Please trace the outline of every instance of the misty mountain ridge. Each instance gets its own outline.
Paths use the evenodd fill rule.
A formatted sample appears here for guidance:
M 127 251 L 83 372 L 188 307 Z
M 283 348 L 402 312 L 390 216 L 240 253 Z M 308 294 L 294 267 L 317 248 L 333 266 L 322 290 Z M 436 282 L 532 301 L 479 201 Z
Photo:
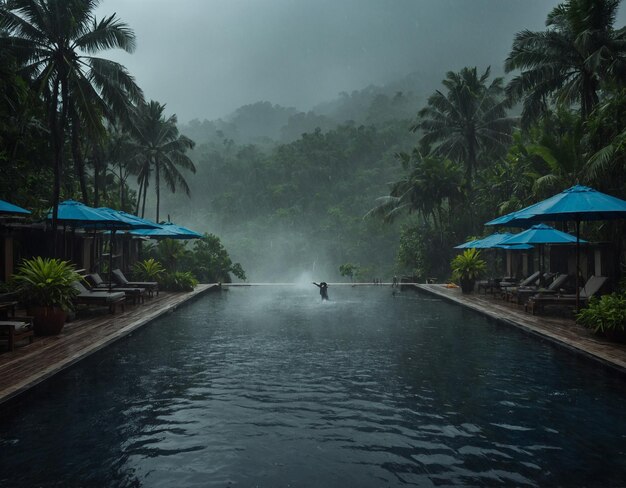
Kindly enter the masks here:
M 341 91 L 336 99 L 319 104 L 304 112 L 295 107 L 286 107 L 266 101 L 261 101 L 244 105 L 225 117 L 214 120 L 193 120 L 180 126 L 181 132 L 192 139 L 198 144 L 209 143 L 221 143 L 230 139 L 237 145 L 256 144 L 262 147 L 280 143 L 288 143 L 299 139 L 303 134 L 312 132 L 318 128 L 325 132 L 345 123 L 381 127 L 392 121 L 403 120 L 412 120 L 421 106 L 439 83 L 444 74 L 427 76 L 419 72 L 413 72 L 405 77 L 381 86 L 371 84 L 363 88 L 349 93 Z

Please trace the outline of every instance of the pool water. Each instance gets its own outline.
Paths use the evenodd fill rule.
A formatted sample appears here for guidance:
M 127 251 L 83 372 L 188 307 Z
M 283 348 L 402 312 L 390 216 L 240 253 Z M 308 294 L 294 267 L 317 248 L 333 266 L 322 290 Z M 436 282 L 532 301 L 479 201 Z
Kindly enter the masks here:
M 512 486 L 624 486 L 626 482 L 626 378 L 585 359 L 444 301 L 410 291 L 393 294 L 390 287 L 329 287 L 330 302 L 321 302 L 316 286 L 300 287 L 248 287 L 212 294 L 160 319 L 0 408 L 0 486 L 261 487 Z

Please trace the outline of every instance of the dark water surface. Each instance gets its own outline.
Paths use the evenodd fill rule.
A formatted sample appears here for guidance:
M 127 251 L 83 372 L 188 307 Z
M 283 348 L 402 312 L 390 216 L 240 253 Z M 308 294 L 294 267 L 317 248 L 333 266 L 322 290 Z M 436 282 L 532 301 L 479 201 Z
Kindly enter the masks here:
M 393 297 L 389 287 L 329 287 L 331 302 L 320 303 L 317 287 L 254 287 L 213 294 L 159 320 L 56 377 L 0 409 L 0 487 L 62 486 L 231 487 L 340 487 L 433 486 L 626 486 L 626 379 L 583 359 L 448 303 L 408 291 Z

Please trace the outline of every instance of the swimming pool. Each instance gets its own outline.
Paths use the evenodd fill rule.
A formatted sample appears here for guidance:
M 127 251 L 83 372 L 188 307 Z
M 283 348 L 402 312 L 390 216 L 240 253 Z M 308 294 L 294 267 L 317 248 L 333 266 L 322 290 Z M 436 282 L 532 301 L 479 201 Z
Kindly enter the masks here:
M 317 288 L 309 287 L 251 287 L 213 294 L 160 319 L 0 408 L 0 486 L 151 486 L 370 487 L 411 485 L 621 486 L 626 478 L 626 379 L 591 362 L 441 300 L 407 291 L 393 296 L 390 287 L 329 287 L 330 302 L 321 303 Z

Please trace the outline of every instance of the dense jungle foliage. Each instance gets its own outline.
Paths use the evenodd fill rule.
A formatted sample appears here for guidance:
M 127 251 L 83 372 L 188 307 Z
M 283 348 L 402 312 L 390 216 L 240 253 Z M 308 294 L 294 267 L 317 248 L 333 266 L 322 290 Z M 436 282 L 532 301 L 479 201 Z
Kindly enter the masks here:
M 162 103 L 147 100 L 124 67 L 95 56 L 108 48 L 134 49 L 134 36 L 129 27 L 114 16 L 93 22 L 92 3 L 80 0 L 31 2 L 22 0 L 0 2 L 0 165 L 0 197 L 33 210 L 39 215 L 62 199 L 74 198 L 91 205 L 123 209 L 160 220 L 167 215 L 177 223 L 220 236 L 235 261 L 240 261 L 250 280 L 294 280 L 305 271 L 320 279 L 339 278 L 341 265 L 351 264 L 358 279 L 387 278 L 395 274 L 447 278 L 456 243 L 491 232 L 482 225 L 495 216 L 523 207 L 580 182 L 624 199 L 626 195 L 626 29 L 614 24 L 620 0 L 566 0 L 548 13 L 544 31 L 522 31 L 513 36 L 510 54 L 504 62 L 506 77 L 493 76 L 491 68 L 471 66 L 439 75 L 442 81 L 435 89 L 417 74 L 384 87 L 369 86 L 304 112 L 263 102 L 247 105 L 224 119 L 179 124 Z M 624 243 L 624 222 L 583 224 L 584 237 Z M 73 49 L 70 56 L 59 56 L 59 49 Z

